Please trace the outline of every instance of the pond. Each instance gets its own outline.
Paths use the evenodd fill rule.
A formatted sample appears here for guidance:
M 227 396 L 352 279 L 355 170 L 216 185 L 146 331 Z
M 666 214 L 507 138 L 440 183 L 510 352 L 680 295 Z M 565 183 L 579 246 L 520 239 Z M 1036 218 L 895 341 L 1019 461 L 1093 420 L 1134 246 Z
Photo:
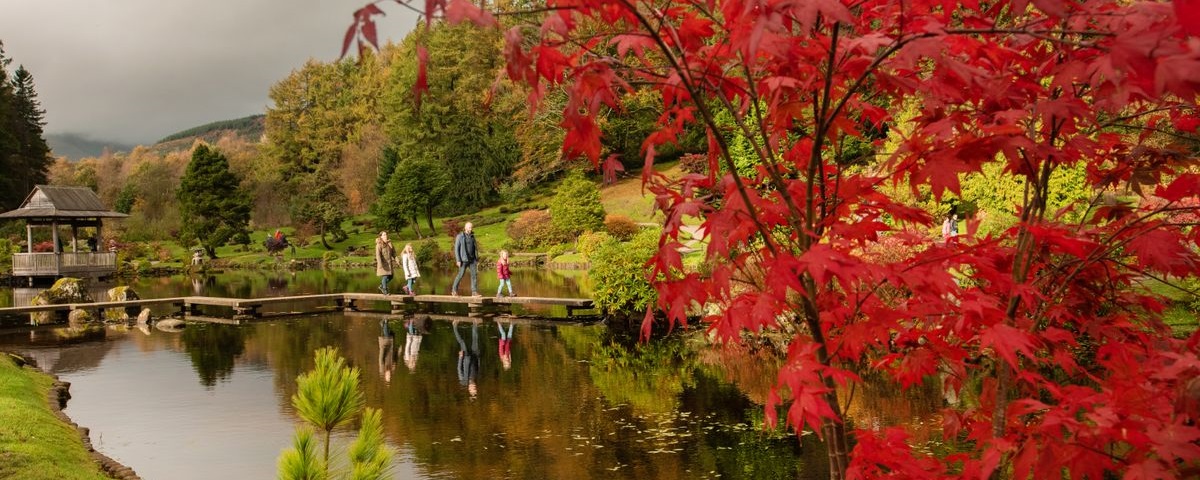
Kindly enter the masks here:
M 367 406 L 381 409 L 396 478 L 827 478 L 823 448 L 812 435 L 797 437 L 763 431 L 761 402 L 771 381 L 771 360 L 698 347 L 698 335 L 672 335 L 641 345 L 634 336 L 603 323 L 571 323 L 555 310 L 512 318 L 414 314 L 405 316 L 353 312 L 295 316 L 243 325 L 191 324 L 179 334 L 120 326 L 75 333 L 65 328 L 0 330 L 0 349 L 22 352 L 72 385 L 66 413 L 90 431 L 97 449 L 134 469 L 144 478 L 274 478 L 276 462 L 299 421 L 291 405 L 297 375 L 311 368 L 314 349 L 334 345 L 361 373 Z M 196 294 L 254 296 L 370 290 L 377 280 L 370 272 L 316 272 L 294 273 L 236 272 L 198 281 L 184 277 L 141 280 L 133 285 L 146 298 Z M 934 413 L 941 400 L 935 393 L 910 398 L 878 393 L 856 407 L 869 422 L 937 423 Z M 587 296 L 587 277 L 534 270 L 514 270 L 515 287 L 531 295 Z M 477 374 L 461 379 L 458 370 L 460 352 L 479 356 Z M 513 330 L 510 359 L 499 356 L 500 327 Z M 448 288 L 449 277 L 431 274 L 425 288 Z M 347 429 L 339 436 L 344 442 L 354 431 Z M 394 336 L 382 335 L 385 323 Z

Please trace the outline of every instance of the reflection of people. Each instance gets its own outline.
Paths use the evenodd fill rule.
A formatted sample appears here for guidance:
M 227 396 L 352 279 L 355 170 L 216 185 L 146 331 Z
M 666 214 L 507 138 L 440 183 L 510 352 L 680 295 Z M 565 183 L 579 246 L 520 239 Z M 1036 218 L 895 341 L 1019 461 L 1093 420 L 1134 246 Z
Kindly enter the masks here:
M 455 320 L 452 325 L 456 339 L 460 346 L 460 350 L 458 354 L 458 377 L 461 385 L 465 386 L 471 398 L 476 399 L 478 391 L 476 382 L 480 366 L 479 356 L 478 335 L 478 322 L 472 322 L 471 337 L 471 348 L 468 349 L 457 328 L 459 321 Z
M 375 254 L 377 274 L 381 279 L 379 289 L 384 295 L 388 295 L 388 284 L 391 280 L 393 276 L 393 262 L 395 254 L 394 248 L 389 239 L 386 231 L 381 231 L 376 241 Z
M 420 332 L 415 323 L 415 319 L 410 319 L 407 323 L 407 330 L 406 341 L 403 354 L 404 363 L 411 373 L 415 373 L 416 364 L 423 336 Z
M 479 296 L 478 290 L 477 271 L 477 244 L 473 232 L 473 223 L 467 222 L 464 226 L 464 231 L 459 233 L 455 238 L 453 248 L 457 266 L 459 267 L 457 274 L 452 284 L 451 295 L 458 296 L 458 286 L 465 273 L 469 270 L 471 279 L 471 296 Z
M 401 255 L 401 263 L 406 281 L 405 291 L 409 295 L 415 295 L 414 284 L 416 280 L 420 275 L 414 250 L 411 243 L 405 245 Z
M 501 250 L 496 265 L 496 270 L 499 281 L 499 285 L 497 290 L 496 297 L 500 299 L 502 290 L 507 284 L 508 290 L 509 297 L 515 296 L 511 282 L 511 273 L 509 269 L 509 256 L 507 250 Z
M 503 369 L 507 370 L 511 368 L 512 361 L 511 352 L 511 346 L 514 324 L 509 320 L 507 333 L 503 324 L 498 318 L 496 321 L 500 334 L 498 351 L 501 364 Z
M 395 366 L 395 358 L 394 337 L 389 328 L 388 321 L 385 319 L 381 321 L 381 335 L 378 339 L 379 348 L 378 363 L 380 374 L 386 383 L 390 383 L 391 378 L 391 374 Z

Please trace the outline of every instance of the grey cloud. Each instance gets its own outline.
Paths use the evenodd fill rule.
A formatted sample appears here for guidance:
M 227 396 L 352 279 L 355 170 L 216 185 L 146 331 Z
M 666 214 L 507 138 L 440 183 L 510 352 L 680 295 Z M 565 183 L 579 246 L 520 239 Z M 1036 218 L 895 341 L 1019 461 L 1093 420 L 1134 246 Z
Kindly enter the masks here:
M 0 0 L 0 35 L 7 57 L 31 70 L 47 119 L 47 133 L 79 133 L 93 138 L 146 144 L 174 132 L 209 122 L 264 112 L 269 103 L 268 88 L 310 58 L 326 61 L 336 60 L 353 12 L 368 0 L 319 1 L 315 0 L 187 0 L 76 0 L 70 1 Z M 382 5 L 389 15 L 380 22 L 381 37 L 399 40 L 415 23 L 415 15 L 396 4 Z

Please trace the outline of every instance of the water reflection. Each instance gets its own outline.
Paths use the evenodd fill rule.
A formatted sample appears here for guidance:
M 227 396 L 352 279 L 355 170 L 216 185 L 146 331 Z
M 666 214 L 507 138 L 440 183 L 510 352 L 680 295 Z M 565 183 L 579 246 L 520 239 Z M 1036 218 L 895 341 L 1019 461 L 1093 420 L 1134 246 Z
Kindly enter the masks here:
M 476 399 L 478 392 L 477 379 L 480 366 L 480 355 L 478 335 L 479 320 L 470 319 L 471 345 L 469 349 L 459 332 L 459 320 L 453 320 L 452 326 L 459 348 L 457 359 L 457 372 L 460 385 L 465 387 L 471 399 Z
M 395 366 L 395 352 L 396 350 L 393 331 L 389 327 L 389 322 L 386 318 L 380 321 L 381 329 L 381 334 L 377 339 L 379 347 L 378 364 L 380 375 L 386 383 L 390 383 Z
M 181 333 L 108 328 L 83 332 L 55 328 L 0 333 L 0 348 L 32 353 L 39 363 L 72 383 L 72 399 L 66 412 L 89 429 L 100 450 L 135 468 L 145 478 L 272 478 L 279 451 L 288 445 L 297 419 L 290 401 L 298 375 L 312 368 L 313 350 L 333 345 L 360 370 L 367 406 L 383 410 L 386 439 L 398 452 L 395 465 L 399 478 L 790 478 L 828 478 L 824 449 L 812 434 L 798 440 L 783 432 L 763 432 L 763 404 L 779 361 L 768 350 L 746 347 L 708 348 L 700 335 L 671 335 L 643 344 L 633 334 L 598 325 L 576 325 L 506 317 L 479 318 L 356 313 L 295 317 L 240 326 L 191 324 Z M 142 280 L 137 288 L 144 298 L 190 295 L 199 287 L 204 295 L 229 295 L 246 290 L 251 296 L 370 290 L 378 279 L 370 272 L 304 271 L 278 279 L 258 272 Z M 862 426 L 902 423 L 935 426 L 941 401 L 936 384 L 903 393 L 881 383 L 855 393 L 850 410 Z M 586 277 L 516 269 L 524 295 L 586 296 Z M 429 283 L 451 280 L 430 272 Z M 396 374 L 399 355 L 408 374 Z M 931 428 L 921 439 L 934 439 L 937 431 Z M 139 405 L 134 410 L 113 405 Z
M 252 329 L 221 328 L 213 324 L 193 324 L 183 330 L 180 335 L 183 346 L 199 378 L 201 385 L 211 389 L 217 382 L 227 380 L 235 365 L 235 359 L 245 351 L 246 337 L 252 334 Z
M 420 351 L 420 346 L 424 333 L 429 330 L 431 320 L 426 316 L 417 317 L 413 316 L 406 321 L 406 336 L 403 357 L 404 362 L 410 373 L 415 373 L 418 358 Z M 418 321 L 419 317 L 423 321 Z

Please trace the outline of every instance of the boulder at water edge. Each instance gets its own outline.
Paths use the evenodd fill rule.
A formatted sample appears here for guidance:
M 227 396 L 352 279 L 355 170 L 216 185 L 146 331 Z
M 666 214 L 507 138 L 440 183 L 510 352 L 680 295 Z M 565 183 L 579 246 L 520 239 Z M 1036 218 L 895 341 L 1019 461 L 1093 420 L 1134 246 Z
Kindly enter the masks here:
M 151 319 L 151 310 L 148 308 L 143 308 L 139 314 L 136 321 L 137 325 L 142 326 L 147 325 Z
M 168 332 L 177 332 L 182 331 L 186 324 L 183 320 L 170 318 L 172 319 L 164 319 L 155 323 L 155 328 L 161 331 Z
M 139 311 L 137 306 L 120 309 L 112 308 L 104 310 L 104 320 L 108 322 L 119 322 L 128 321 L 132 315 Z M 135 300 L 140 298 L 134 290 L 127 286 L 119 286 L 109 289 L 107 292 L 108 301 L 116 302 L 121 301 Z
M 77 278 L 65 277 L 56 281 L 52 287 L 39 293 L 31 300 L 30 305 L 57 305 L 73 303 L 84 303 L 92 301 L 85 288 L 83 281 Z M 39 312 L 31 314 L 32 323 L 36 325 L 47 324 L 54 320 L 54 312 Z
M 68 317 L 68 322 L 71 327 L 83 326 L 93 321 L 93 317 L 90 312 L 80 309 L 76 310 L 72 310 Z

